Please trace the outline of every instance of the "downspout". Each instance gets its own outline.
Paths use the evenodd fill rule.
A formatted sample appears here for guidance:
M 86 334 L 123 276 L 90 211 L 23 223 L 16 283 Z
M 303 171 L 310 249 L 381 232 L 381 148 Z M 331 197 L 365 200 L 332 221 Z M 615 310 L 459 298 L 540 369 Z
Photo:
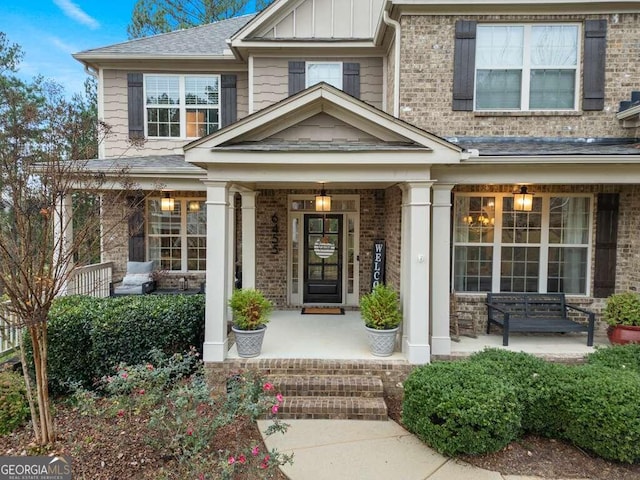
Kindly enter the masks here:
M 400 55 L 401 51 L 400 47 L 401 37 L 401 26 L 399 22 L 390 18 L 386 9 L 383 13 L 383 21 L 389 26 L 394 28 L 395 34 L 395 51 L 394 74 L 394 89 L 393 96 L 394 104 L 393 113 L 394 117 L 399 118 L 400 106 L 399 107 L 400 97 Z
M 88 64 L 84 64 L 84 69 L 85 73 L 91 76 L 96 79 L 98 79 L 98 73 L 95 69 Z

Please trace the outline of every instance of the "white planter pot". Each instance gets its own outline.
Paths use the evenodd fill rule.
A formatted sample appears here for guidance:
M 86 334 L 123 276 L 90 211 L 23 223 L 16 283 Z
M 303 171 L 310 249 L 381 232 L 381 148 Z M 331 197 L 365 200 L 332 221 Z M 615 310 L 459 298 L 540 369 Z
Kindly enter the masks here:
M 264 325 L 255 330 L 241 330 L 232 326 L 232 330 L 235 335 L 235 339 L 238 355 L 243 358 L 250 358 L 258 356 L 260 354 L 264 336 L 266 329 Z
M 365 327 L 368 333 L 371 353 L 376 356 L 389 356 L 393 354 L 395 347 L 396 337 L 399 327 L 388 330 L 378 330 L 367 327 Z

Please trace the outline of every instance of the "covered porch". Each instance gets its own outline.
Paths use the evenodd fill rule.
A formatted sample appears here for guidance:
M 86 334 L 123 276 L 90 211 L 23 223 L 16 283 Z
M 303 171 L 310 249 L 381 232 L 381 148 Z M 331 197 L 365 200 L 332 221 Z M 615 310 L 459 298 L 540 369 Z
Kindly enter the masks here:
M 365 329 L 358 310 L 345 311 L 344 315 L 303 315 L 300 309 L 274 311 L 267 327 L 260 359 L 376 360 L 382 359 L 371 354 Z M 580 361 L 597 347 L 610 344 L 604 332 L 596 333 L 594 347 L 586 347 L 586 334 L 543 334 L 538 335 L 512 334 L 509 347 L 502 347 L 502 336 L 496 331 L 488 335 L 480 333 L 477 338 L 461 336 L 459 342 L 451 342 L 451 355 L 434 355 L 437 360 L 461 359 L 486 348 L 496 348 L 528 353 L 553 361 Z M 232 360 L 240 359 L 234 344 L 229 349 L 227 359 Z M 403 353 L 398 348 L 388 360 L 405 360 Z

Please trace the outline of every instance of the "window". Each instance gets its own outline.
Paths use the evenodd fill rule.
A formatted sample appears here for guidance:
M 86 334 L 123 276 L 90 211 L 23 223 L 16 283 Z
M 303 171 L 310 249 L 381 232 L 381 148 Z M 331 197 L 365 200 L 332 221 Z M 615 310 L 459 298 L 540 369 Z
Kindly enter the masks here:
M 306 62 L 306 86 L 307 88 L 323 81 L 339 89 L 343 89 L 343 80 L 342 63 L 324 62 Z
M 219 116 L 219 101 L 220 77 L 199 75 L 189 76 L 167 75 L 145 75 L 144 79 L 145 95 L 145 118 L 148 137 L 191 138 L 197 138 L 210 134 L 218 129 L 220 125 Z
M 206 205 L 204 200 L 192 198 L 182 199 L 175 198 L 174 203 L 174 209 L 170 211 L 161 211 L 161 199 L 152 199 L 147 202 L 148 222 L 148 230 L 149 260 L 155 260 L 161 270 L 174 271 L 206 271 Z
M 591 197 L 553 194 L 535 195 L 531 212 L 514 211 L 513 196 L 509 194 L 479 195 L 456 194 L 455 202 L 453 264 L 455 290 L 469 292 L 561 292 L 569 294 L 587 294 L 591 224 Z
M 578 43 L 579 26 L 574 24 L 527 25 L 477 25 L 476 49 L 475 110 L 574 110 L 577 102 L 576 98 L 578 75 Z

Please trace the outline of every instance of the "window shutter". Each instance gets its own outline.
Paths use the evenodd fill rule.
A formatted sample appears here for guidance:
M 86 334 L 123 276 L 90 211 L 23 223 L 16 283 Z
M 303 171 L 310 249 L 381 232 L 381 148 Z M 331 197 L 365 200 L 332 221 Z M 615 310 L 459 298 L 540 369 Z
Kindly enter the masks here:
M 237 75 L 221 75 L 220 107 L 221 110 L 220 115 L 221 128 L 236 122 L 237 120 Z
M 129 261 L 146 261 L 145 230 L 145 205 L 144 198 L 140 197 L 129 197 L 129 206 L 131 210 L 128 220 L 129 248 Z
M 128 113 L 129 138 L 133 140 L 144 138 L 144 104 L 143 77 L 143 73 L 127 73 Z
M 605 70 L 607 20 L 588 20 L 585 22 L 584 41 L 583 101 L 582 110 L 604 110 Z
M 352 97 L 360 98 L 360 63 L 343 63 L 343 91 L 348 94 L 354 96 Z
M 305 89 L 305 61 L 289 61 L 288 72 L 288 84 L 289 96 L 293 95 Z
M 598 194 L 597 202 L 595 257 L 594 297 L 599 298 L 605 298 L 614 293 L 615 289 L 616 273 L 617 239 L 619 200 L 619 194 L 615 193 L 611 194 L 603 194 Z
M 452 109 L 455 111 L 473 111 L 473 104 L 475 65 L 476 31 L 477 21 L 471 21 L 459 20 L 456 22 L 455 33 L 454 68 L 453 89 L 453 102 Z

